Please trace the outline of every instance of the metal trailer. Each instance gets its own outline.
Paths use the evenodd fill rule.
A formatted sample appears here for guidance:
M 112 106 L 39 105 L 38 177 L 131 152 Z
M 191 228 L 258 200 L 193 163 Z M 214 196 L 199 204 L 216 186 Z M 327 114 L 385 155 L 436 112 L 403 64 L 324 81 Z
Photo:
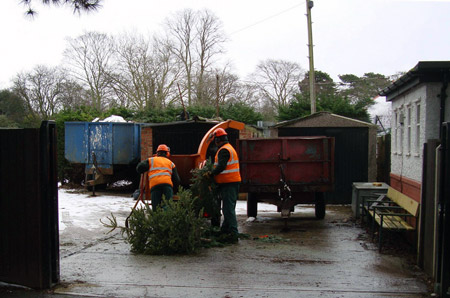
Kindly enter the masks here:
M 315 137 L 285 137 L 266 139 L 238 139 L 238 151 L 242 181 L 240 191 L 248 193 L 247 204 L 247 217 L 257 217 L 257 202 L 264 202 L 276 205 L 283 218 L 288 218 L 297 204 L 315 204 L 315 214 L 317 218 L 323 219 L 325 215 L 325 207 L 324 192 L 331 192 L 334 188 L 334 138 L 322 136 Z
M 141 128 L 140 124 L 133 123 L 111 122 L 65 122 L 65 158 L 70 162 L 75 163 L 84 164 L 86 177 L 85 184 L 88 188 L 97 185 L 104 185 L 113 181 L 131 177 L 136 177 L 135 167 L 140 160 L 140 150 Z

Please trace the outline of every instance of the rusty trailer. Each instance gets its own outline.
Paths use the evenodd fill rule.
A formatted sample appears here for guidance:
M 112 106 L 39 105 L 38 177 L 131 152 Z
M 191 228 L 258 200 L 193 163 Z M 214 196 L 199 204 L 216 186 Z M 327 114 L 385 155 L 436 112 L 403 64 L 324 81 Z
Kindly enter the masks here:
M 314 137 L 285 137 L 266 139 L 240 139 L 237 143 L 242 182 L 240 191 L 248 193 L 247 202 L 247 217 L 257 217 L 257 202 L 264 202 L 276 205 L 283 218 L 289 217 L 295 206 L 299 204 L 315 204 L 315 216 L 321 220 L 325 215 L 325 206 L 324 193 L 333 191 L 334 187 L 334 138 L 322 136 Z

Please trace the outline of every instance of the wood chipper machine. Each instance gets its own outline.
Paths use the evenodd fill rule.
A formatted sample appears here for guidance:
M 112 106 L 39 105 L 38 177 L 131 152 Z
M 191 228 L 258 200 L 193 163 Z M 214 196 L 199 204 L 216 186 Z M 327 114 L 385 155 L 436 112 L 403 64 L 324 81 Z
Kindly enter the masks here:
M 213 133 L 217 128 L 243 130 L 245 126 L 244 123 L 232 120 L 228 120 L 219 123 L 210 128 L 203 137 L 198 147 L 197 153 L 193 154 L 171 154 L 169 157 L 175 164 L 181 180 L 181 185 L 188 188 L 191 183 L 192 174 L 191 172 L 193 169 L 200 168 L 210 156 L 214 157 L 215 150 L 211 148 L 215 145 L 210 146 L 213 141 Z M 141 188 L 140 195 L 133 209 L 134 210 L 140 201 L 144 202 L 144 200 L 150 200 L 150 191 L 146 185 L 148 180 L 141 177 L 141 181 L 140 188 Z M 177 199 L 176 194 L 173 199 Z

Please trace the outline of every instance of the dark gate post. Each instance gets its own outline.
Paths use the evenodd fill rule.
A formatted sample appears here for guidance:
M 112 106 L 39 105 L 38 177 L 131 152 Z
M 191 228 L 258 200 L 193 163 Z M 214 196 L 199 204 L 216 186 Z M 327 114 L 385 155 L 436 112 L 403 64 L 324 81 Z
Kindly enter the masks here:
M 423 154 L 422 177 L 422 197 L 420 215 L 420 232 L 419 237 L 418 264 L 430 277 L 435 278 L 435 260 L 436 254 L 434 242 L 437 236 L 437 231 L 435 230 L 436 208 L 435 194 L 436 174 L 436 149 L 439 145 L 441 141 L 434 139 L 429 139 L 424 145 Z
M 448 182 L 450 179 L 450 130 L 450 123 L 448 122 L 443 124 L 442 129 L 443 141 L 442 143 L 443 157 L 441 161 L 441 184 L 439 199 L 441 217 L 439 218 L 442 219 L 440 229 L 442 232 L 439 238 L 442 241 L 439 244 L 441 248 L 440 261 L 440 296 L 444 298 L 450 298 L 450 187 Z
M 52 121 L 43 121 L 40 128 L 41 166 L 40 168 L 41 196 L 42 224 L 44 230 L 42 242 L 43 256 L 43 274 L 49 278 L 45 283 L 49 285 L 58 283 L 60 280 L 60 272 L 59 237 L 58 199 L 57 176 L 57 153 L 56 124 Z

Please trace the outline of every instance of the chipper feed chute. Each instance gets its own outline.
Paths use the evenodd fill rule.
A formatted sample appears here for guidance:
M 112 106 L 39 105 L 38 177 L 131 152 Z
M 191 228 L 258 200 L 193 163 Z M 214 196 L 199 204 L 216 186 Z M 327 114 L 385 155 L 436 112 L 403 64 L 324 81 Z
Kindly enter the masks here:
M 195 165 L 197 169 L 198 168 L 202 165 L 201 164 L 205 162 L 208 148 L 210 144 L 213 140 L 213 135 L 214 131 L 218 128 L 222 128 L 224 129 L 231 128 L 239 130 L 243 130 L 245 126 L 245 124 L 244 123 L 232 120 L 227 120 L 216 125 L 209 130 L 205 135 L 200 143 L 196 157 Z

